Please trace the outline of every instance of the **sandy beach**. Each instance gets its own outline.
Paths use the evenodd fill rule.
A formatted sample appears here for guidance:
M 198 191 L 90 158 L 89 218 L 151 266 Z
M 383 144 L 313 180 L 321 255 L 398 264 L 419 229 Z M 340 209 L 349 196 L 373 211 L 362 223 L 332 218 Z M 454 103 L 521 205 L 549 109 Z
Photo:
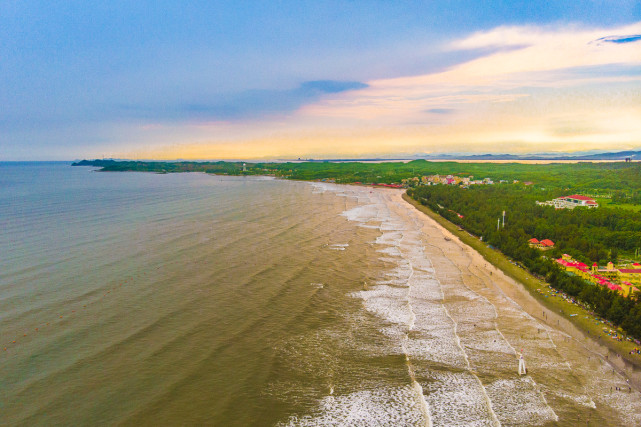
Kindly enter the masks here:
M 522 286 L 487 262 L 483 257 L 433 220 L 402 199 L 403 191 L 387 190 L 376 190 L 394 217 L 402 221 L 406 230 L 419 233 L 424 254 L 430 261 L 443 292 L 443 304 L 455 325 L 455 334 L 465 355 L 468 369 L 476 375 L 487 391 L 496 386 L 498 371 L 505 369 L 517 371 L 518 354 L 522 352 L 527 362 L 528 374 L 534 384 L 530 398 L 540 393 L 541 403 L 549 408 L 551 416 L 539 407 L 537 424 L 558 423 L 565 425 L 574 425 L 591 420 L 604 424 L 615 425 L 620 422 L 629 425 L 641 425 L 641 395 L 638 391 L 638 378 L 621 359 L 596 342 L 589 339 L 565 318 L 550 311 L 537 302 Z M 494 390 L 497 397 L 488 391 L 490 401 L 506 401 L 501 390 Z M 568 400 L 584 411 L 566 410 Z M 488 355 L 495 359 L 488 363 Z M 504 358 L 498 364 L 496 357 Z M 514 385 L 505 383 L 508 388 Z

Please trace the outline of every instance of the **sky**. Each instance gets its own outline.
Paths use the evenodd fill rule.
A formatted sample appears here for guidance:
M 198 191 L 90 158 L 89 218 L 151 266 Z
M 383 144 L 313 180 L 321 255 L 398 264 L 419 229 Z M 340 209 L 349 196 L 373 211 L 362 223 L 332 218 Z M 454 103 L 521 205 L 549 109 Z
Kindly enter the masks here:
M 377 0 L 163 1 L 52 1 L 1 0 L 0 5 L 0 160 L 69 160 L 87 158 L 170 159 L 252 159 L 400 157 L 424 153 L 519 153 L 641 149 L 641 2 L 637 0 L 464 0 L 432 1 Z

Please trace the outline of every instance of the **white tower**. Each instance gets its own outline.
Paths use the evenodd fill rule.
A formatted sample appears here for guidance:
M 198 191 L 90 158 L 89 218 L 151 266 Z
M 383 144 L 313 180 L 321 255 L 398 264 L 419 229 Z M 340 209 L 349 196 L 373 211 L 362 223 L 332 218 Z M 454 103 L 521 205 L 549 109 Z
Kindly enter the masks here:
M 246 163 L 243 163 L 243 172 L 246 172 Z
M 502 213 L 502 226 L 504 229 L 505 221 L 505 209 Z
M 519 364 L 518 371 L 519 375 L 523 375 L 527 374 L 527 371 L 524 359 L 522 353 L 519 353 Z

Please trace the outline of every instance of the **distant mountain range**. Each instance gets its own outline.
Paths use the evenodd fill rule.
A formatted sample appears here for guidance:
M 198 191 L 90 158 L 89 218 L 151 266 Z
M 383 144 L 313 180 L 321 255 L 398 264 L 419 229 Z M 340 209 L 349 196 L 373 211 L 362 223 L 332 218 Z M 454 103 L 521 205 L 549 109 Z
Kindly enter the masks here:
M 641 160 L 641 151 L 619 151 L 621 152 L 584 153 L 552 153 L 530 154 L 519 155 L 509 154 L 478 154 L 472 155 L 440 154 L 433 154 L 417 157 L 418 158 L 438 160 L 445 160 L 449 159 L 454 160 L 596 160 L 624 160 L 629 157 L 632 160 Z
M 539 160 L 544 161 L 623 161 L 628 158 L 634 161 L 641 161 L 641 150 L 629 150 L 627 151 L 611 152 L 591 151 L 568 153 L 532 153 L 519 155 L 515 154 L 495 154 L 491 153 L 481 154 L 459 153 L 433 153 L 399 154 L 368 158 L 340 158 L 322 159 L 300 158 L 296 159 L 262 160 L 225 160 L 229 162 L 240 162 L 245 161 L 253 163 L 261 163 L 295 161 L 306 162 L 367 162 L 421 160 L 446 160 L 455 161 L 459 160 L 472 161 L 535 161 Z M 192 161 L 201 162 L 209 162 L 217 160 L 188 160 L 177 159 L 168 162 Z M 125 159 L 103 159 L 103 161 L 132 161 Z M 155 162 L 150 159 L 145 160 L 140 159 L 138 161 Z
M 627 157 L 634 161 L 641 161 L 641 150 L 637 151 L 603 152 L 592 151 L 575 153 L 533 153 L 520 155 L 514 154 L 494 154 L 490 153 L 484 154 L 454 153 L 436 153 L 432 154 L 424 153 L 419 153 L 411 155 L 392 155 L 383 157 L 371 158 L 346 158 L 324 159 L 297 159 L 300 161 L 323 162 L 340 161 L 385 161 L 418 160 L 422 159 L 427 160 L 448 160 L 455 161 L 459 160 L 474 161 L 490 161 L 494 160 L 499 161 L 518 161 L 533 160 L 552 161 L 556 160 L 561 161 L 576 161 L 580 160 L 585 161 L 624 161 Z

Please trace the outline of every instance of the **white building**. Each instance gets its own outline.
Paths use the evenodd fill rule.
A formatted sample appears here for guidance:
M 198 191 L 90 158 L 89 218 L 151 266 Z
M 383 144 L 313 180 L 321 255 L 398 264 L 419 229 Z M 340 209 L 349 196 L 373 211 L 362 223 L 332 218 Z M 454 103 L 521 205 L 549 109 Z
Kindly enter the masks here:
M 594 208 L 598 207 L 598 203 L 593 199 L 589 197 L 585 196 L 577 195 L 570 195 L 557 198 L 550 201 L 542 202 L 535 202 L 539 205 L 553 206 L 557 209 L 573 209 L 576 207 L 583 207 Z

